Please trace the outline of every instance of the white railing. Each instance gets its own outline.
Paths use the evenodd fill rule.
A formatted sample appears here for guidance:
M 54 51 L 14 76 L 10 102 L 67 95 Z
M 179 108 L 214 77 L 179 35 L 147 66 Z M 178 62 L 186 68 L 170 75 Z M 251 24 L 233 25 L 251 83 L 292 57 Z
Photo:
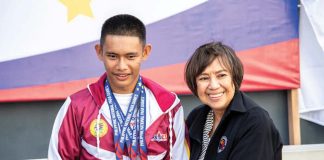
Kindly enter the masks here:
M 303 145 L 284 145 L 282 152 L 282 159 L 285 160 L 324 160 L 324 144 L 305 144 Z

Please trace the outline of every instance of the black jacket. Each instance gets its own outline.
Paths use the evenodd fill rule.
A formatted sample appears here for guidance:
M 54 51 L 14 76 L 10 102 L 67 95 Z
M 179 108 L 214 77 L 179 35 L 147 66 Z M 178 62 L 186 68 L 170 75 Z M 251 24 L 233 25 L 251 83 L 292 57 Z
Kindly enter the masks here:
M 219 124 L 211 139 L 205 155 L 205 160 L 276 160 L 281 159 L 282 143 L 279 133 L 275 127 L 272 120 L 267 112 L 246 95 L 240 91 L 235 93 L 234 98 L 225 112 L 220 123 Z M 189 130 L 190 142 L 190 160 L 198 160 L 202 146 L 202 134 L 207 114 L 211 108 L 205 105 L 201 105 L 193 110 L 189 115 L 186 122 Z

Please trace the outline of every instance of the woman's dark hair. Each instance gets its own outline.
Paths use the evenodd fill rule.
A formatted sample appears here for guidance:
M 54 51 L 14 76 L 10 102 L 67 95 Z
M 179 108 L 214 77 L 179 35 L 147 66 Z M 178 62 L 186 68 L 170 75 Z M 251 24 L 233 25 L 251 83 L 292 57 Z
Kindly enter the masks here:
M 217 58 L 219 58 L 219 59 L 226 69 L 230 72 L 235 88 L 235 90 L 239 90 L 240 87 L 242 82 L 244 73 L 243 66 L 240 60 L 236 55 L 234 50 L 230 47 L 221 43 L 222 42 L 209 42 L 211 43 L 204 44 L 197 48 L 186 64 L 185 69 L 185 80 L 187 84 L 187 85 L 194 95 L 198 96 L 197 93 L 197 86 L 196 79 L 206 68 L 208 66 Z

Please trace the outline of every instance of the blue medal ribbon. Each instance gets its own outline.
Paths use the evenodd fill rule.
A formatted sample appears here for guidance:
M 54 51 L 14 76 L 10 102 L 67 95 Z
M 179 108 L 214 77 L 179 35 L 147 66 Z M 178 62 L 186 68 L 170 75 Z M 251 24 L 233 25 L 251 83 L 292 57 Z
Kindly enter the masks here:
M 126 144 L 128 153 L 131 159 L 135 159 L 138 154 L 141 158 L 146 159 L 147 155 L 147 151 L 145 139 L 145 131 L 146 125 L 145 121 L 146 109 L 146 103 L 145 105 L 146 96 L 144 87 L 142 83 L 141 77 L 140 76 L 136 85 L 135 89 L 128 107 L 126 115 L 125 116 L 113 94 L 108 80 L 106 80 L 105 85 L 105 89 L 108 106 L 110 110 L 110 113 L 112 121 L 112 125 L 114 130 L 114 140 L 116 152 L 116 157 L 118 160 L 121 159 L 124 152 L 125 144 Z M 132 126 L 129 124 L 132 120 Z

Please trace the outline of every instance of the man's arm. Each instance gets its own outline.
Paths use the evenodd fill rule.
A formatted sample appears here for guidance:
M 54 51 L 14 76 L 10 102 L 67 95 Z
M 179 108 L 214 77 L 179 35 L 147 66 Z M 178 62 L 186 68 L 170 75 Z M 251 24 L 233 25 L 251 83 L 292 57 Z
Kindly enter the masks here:
M 183 108 L 181 105 L 180 107 L 175 113 L 173 120 L 173 129 L 175 136 L 175 141 L 172 147 L 172 159 L 177 160 L 184 160 L 189 159 L 190 153 L 188 137 L 186 135 L 188 134 L 186 128 L 184 118 Z
M 48 158 L 49 160 L 54 159 L 56 160 L 61 159 L 74 159 L 78 157 L 79 157 L 80 145 L 80 138 L 77 125 L 75 117 L 75 112 L 72 105 L 70 97 L 68 97 L 64 104 L 63 104 L 56 117 L 53 127 L 48 152 Z

